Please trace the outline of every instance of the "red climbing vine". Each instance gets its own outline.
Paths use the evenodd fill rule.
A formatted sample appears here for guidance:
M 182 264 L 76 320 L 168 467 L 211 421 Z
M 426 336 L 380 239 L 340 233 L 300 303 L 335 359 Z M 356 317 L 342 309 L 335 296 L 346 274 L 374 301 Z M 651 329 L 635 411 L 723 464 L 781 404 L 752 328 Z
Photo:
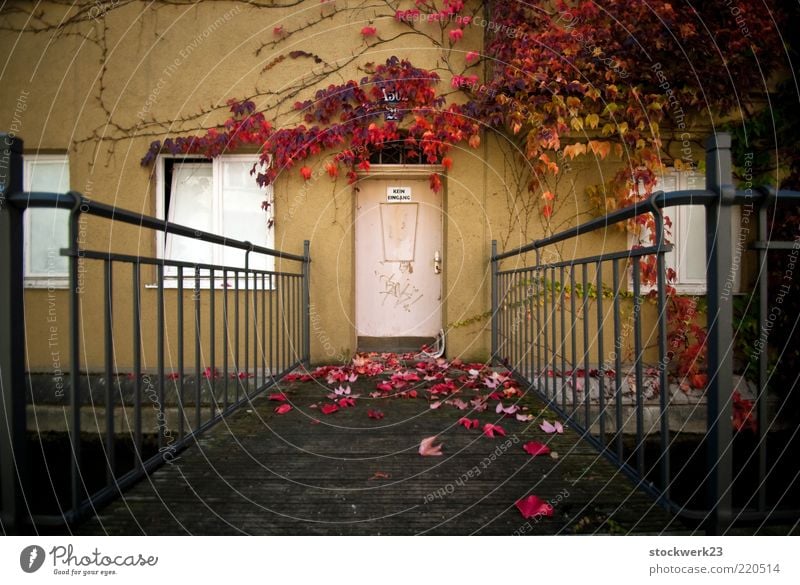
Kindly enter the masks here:
M 343 171 L 351 184 L 359 171 L 368 172 L 370 154 L 390 142 L 402 142 L 409 157 L 422 156 L 425 162 L 451 168 L 450 148 L 464 142 L 477 149 L 482 125 L 503 133 L 518 143 L 531 172 L 528 189 L 546 220 L 553 215 L 559 194 L 546 187 L 544 179 L 562 173 L 563 161 L 589 156 L 617 166 L 606 182 L 587 188 L 588 198 L 600 215 L 649 197 L 664 164 L 692 166 L 697 139 L 724 116 L 745 118 L 754 114 L 757 100 L 742 94 L 741 88 L 763 88 L 763 79 L 780 69 L 782 49 L 775 27 L 782 19 L 782 13 L 740 3 L 731 9 L 711 2 L 685 6 L 664 0 L 632 3 L 626 0 L 593 1 L 497 0 L 480 20 L 466 13 L 462 0 L 415 0 L 412 7 L 395 10 L 395 21 L 420 32 L 426 27 L 440 27 L 443 51 L 464 43 L 466 27 L 481 25 L 486 33 L 483 55 L 473 49 L 465 53 L 466 69 L 487 62 L 485 83 L 480 85 L 478 75 L 454 74 L 450 85 L 468 95 L 466 104 L 447 103 L 438 73 L 414 67 L 408 60 L 392 57 L 383 64 L 365 66 L 368 76 L 318 90 L 313 99 L 294 104 L 302 123 L 276 129 L 252 100 L 230 102 L 231 118 L 200 135 L 154 142 L 142 162 L 148 165 L 159 152 L 214 156 L 249 144 L 260 148 L 262 164 L 252 169 L 260 185 L 270 184 L 297 165 L 305 181 L 314 176 L 307 159 L 322 152 L 336 154 L 321 164 L 334 181 Z M 670 349 L 676 354 L 677 374 L 694 387 L 705 387 L 705 332 L 694 320 L 695 305 L 669 288 Z M 652 256 L 642 262 L 643 283 L 652 285 L 657 277 Z M 644 213 L 631 228 L 654 236 L 652 216 Z M 381 27 L 370 25 L 360 30 L 364 44 L 381 40 Z M 431 174 L 431 187 L 438 192 L 442 184 L 438 173 Z M 280 40 L 287 32 L 279 26 L 273 33 Z
M 462 105 L 450 104 L 436 92 L 440 80 L 437 73 L 414 67 L 409 61 L 392 57 L 358 82 L 353 80 L 317 91 L 314 99 L 296 103 L 294 107 L 306 123 L 288 128 L 276 128 L 257 110 L 254 101 L 229 101 L 232 115 L 219 130 L 214 128 L 199 136 L 182 137 L 153 142 L 141 164 L 150 164 L 158 153 L 197 154 L 212 157 L 227 151 L 234 151 L 245 145 L 255 145 L 261 149 L 261 166 L 253 170 L 260 185 L 270 185 L 282 173 L 320 153 L 333 151 L 337 154 L 325 163 L 325 170 L 332 179 L 339 176 L 340 169 L 344 170 L 350 183 L 356 182 L 356 170 L 369 171 L 369 154 L 388 143 L 401 141 L 408 151 L 407 157 L 423 157 L 425 163 L 451 166 L 452 160 L 445 156 L 453 145 L 464 142 L 475 148 L 480 144 L 479 127 L 477 122 L 464 115 Z M 438 172 L 430 177 L 432 190 L 437 191 L 442 187 Z M 312 177 L 312 170 L 303 164 L 299 172 L 306 181 Z M 386 121 L 389 106 L 397 120 Z

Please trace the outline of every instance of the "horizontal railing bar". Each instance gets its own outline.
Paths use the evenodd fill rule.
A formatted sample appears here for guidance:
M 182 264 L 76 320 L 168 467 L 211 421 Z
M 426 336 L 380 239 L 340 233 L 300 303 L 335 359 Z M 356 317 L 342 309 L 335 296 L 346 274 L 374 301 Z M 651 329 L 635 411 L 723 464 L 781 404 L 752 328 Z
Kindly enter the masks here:
M 161 265 L 170 267 L 197 268 L 205 270 L 225 270 L 233 272 L 246 273 L 255 275 L 303 277 L 302 273 L 271 271 L 250 268 L 246 269 L 223 265 L 218 265 L 154 258 L 90 250 L 80 250 L 75 252 L 63 247 L 60 251 L 62 256 L 72 256 L 97 260 L 109 260 L 117 262 L 136 263 L 150 265 Z M 177 278 L 177 275 L 165 275 L 165 279 Z M 186 280 L 194 280 L 194 275 L 185 277 Z M 208 280 L 209 277 L 201 275 L 200 280 Z M 214 279 L 222 280 L 221 276 Z
M 19 208 L 38 207 L 52 207 L 78 210 L 83 213 L 152 229 L 175 235 L 243 250 L 248 250 L 261 254 L 299 262 L 310 262 L 310 258 L 273 249 L 191 228 L 149 216 L 144 215 L 84 198 L 82 194 L 73 191 L 66 193 L 34 192 L 19 192 L 8 196 L 7 201 Z
M 553 268 L 577 266 L 621 259 L 636 258 L 656 254 L 662 251 L 666 253 L 672 251 L 674 245 L 665 243 L 662 247 L 654 246 L 635 248 L 623 251 L 578 259 L 546 264 L 538 265 L 538 267 L 546 269 Z M 511 274 L 528 271 L 534 266 L 529 266 L 520 268 L 501 271 L 497 274 Z
M 490 261 L 496 261 L 515 256 L 619 223 L 645 213 L 654 213 L 656 208 L 661 209 L 675 206 L 697 204 L 707 205 L 716 202 L 719 197 L 714 192 L 706 190 L 685 190 L 672 192 L 656 191 L 649 199 L 632 205 L 542 239 L 534 241 L 514 249 L 492 256 Z M 736 191 L 732 193 L 731 204 L 758 204 L 765 200 L 777 197 L 784 199 L 800 199 L 800 192 L 783 190 L 779 191 L 767 188 L 757 188 L 755 194 L 744 191 Z
M 792 250 L 799 246 L 800 246 L 797 241 L 757 241 L 752 243 L 750 247 L 753 249 L 778 250 Z

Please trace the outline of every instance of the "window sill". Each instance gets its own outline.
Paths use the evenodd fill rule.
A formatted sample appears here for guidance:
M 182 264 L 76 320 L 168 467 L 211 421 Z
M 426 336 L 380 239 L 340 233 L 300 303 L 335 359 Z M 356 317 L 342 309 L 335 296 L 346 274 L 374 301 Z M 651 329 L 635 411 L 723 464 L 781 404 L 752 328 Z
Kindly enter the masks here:
M 53 289 L 60 290 L 65 290 L 69 288 L 69 279 L 67 276 L 49 277 L 26 277 L 24 279 L 24 288 L 29 289 L 45 289 L 49 290 Z

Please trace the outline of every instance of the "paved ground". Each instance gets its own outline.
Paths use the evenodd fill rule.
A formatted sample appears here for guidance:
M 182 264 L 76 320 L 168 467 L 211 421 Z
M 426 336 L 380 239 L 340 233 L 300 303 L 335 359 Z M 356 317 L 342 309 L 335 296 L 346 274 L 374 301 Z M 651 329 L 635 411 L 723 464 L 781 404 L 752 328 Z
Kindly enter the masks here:
M 493 534 L 655 533 L 683 531 L 681 525 L 657 508 L 567 428 L 563 434 L 546 434 L 539 428 L 543 419 L 556 420 L 536 400 L 502 384 L 493 392 L 485 383 L 494 384 L 489 371 L 470 377 L 467 367 L 444 369 L 433 366 L 417 375 L 440 379 L 403 382 L 402 375 L 414 378 L 414 364 L 396 363 L 379 375 L 361 376 L 354 382 L 327 384 L 324 374 L 314 380 L 282 382 L 273 392 L 283 391 L 289 402 L 272 401 L 266 393 L 205 434 L 197 444 L 135 486 L 77 529 L 82 534 Z M 553 516 L 524 519 L 514 502 L 532 493 L 554 506 Z M 335 401 L 325 396 L 340 385 L 356 395 L 355 404 L 324 415 L 320 408 Z M 461 410 L 447 402 L 433 410 L 430 399 L 469 401 L 480 396 L 488 407 L 481 412 Z M 443 457 L 424 457 L 419 454 L 420 440 L 435 435 L 443 445 Z M 558 456 L 531 456 L 521 447 L 530 440 L 546 443 Z M 531 422 L 495 413 L 498 402 L 523 408 L 519 414 L 534 415 Z M 431 396 L 430 388 L 448 379 L 456 381 L 457 392 Z M 480 431 L 485 423 L 501 425 L 507 437 L 487 437 Z M 479 429 L 467 429 L 456 423 L 463 416 L 480 419 Z M 375 390 L 378 382 L 390 383 L 391 374 L 399 387 L 386 391 Z M 292 410 L 282 415 L 273 411 L 283 404 L 292 404 Z M 369 409 L 382 411 L 384 419 L 369 418 Z

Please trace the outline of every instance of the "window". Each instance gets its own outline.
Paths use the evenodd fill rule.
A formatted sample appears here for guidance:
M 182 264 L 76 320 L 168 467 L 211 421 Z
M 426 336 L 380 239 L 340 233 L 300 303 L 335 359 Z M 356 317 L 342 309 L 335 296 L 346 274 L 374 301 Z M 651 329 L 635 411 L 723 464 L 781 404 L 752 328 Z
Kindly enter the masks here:
M 25 286 L 35 288 L 64 288 L 68 286 L 68 257 L 60 255 L 60 249 L 68 247 L 69 209 L 33 208 L 25 211 L 24 228 L 24 264 Z M 28 191 L 65 193 L 69 191 L 70 185 L 68 155 L 23 155 L 23 190 Z
M 665 254 L 665 267 L 674 269 L 676 276 L 674 287 L 678 293 L 702 295 L 706 293 L 706 272 L 707 268 L 705 206 L 699 204 L 672 207 L 664 209 L 664 216 L 671 220 L 672 226 L 667 235 L 668 240 L 673 244 L 673 250 Z M 662 190 L 666 192 L 685 190 L 705 190 L 705 174 L 692 170 L 681 170 L 668 169 L 665 173 L 658 177 L 654 191 Z M 732 230 L 733 242 L 737 241 L 740 224 L 740 207 L 733 206 Z M 647 232 L 643 233 L 637 242 L 635 238 L 631 238 L 631 244 L 651 245 Z M 738 268 L 733 272 L 734 284 L 734 292 L 738 292 L 739 288 Z
M 177 224 L 265 247 L 273 248 L 273 230 L 269 227 L 270 213 L 261 210 L 262 201 L 271 198 L 271 188 L 260 188 L 250 171 L 258 161 L 257 155 L 223 155 L 212 159 L 159 157 L 157 172 L 157 204 L 159 216 Z M 157 241 L 159 256 L 169 260 L 212 264 L 245 268 L 245 251 L 175 235 L 158 233 Z M 251 252 L 249 266 L 254 269 L 271 271 L 274 267 L 273 257 Z M 194 287 L 194 274 L 184 268 L 185 286 Z M 177 267 L 166 266 L 164 275 L 177 277 Z M 215 287 L 224 287 L 221 271 L 215 274 Z M 205 270 L 200 272 L 204 287 L 208 286 L 209 272 Z

